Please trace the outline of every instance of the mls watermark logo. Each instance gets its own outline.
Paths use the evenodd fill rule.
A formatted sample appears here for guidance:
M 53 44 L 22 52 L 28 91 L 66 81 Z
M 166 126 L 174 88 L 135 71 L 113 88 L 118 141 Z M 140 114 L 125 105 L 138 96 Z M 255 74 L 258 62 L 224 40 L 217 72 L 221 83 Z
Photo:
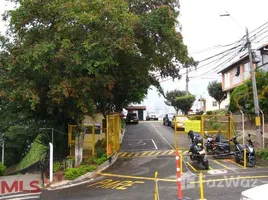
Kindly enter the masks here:
M 17 193 L 40 193 L 41 191 L 41 178 L 40 174 L 28 174 L 24 175 L 4 176 L 0 177 L 0 196 L 6 196 Z

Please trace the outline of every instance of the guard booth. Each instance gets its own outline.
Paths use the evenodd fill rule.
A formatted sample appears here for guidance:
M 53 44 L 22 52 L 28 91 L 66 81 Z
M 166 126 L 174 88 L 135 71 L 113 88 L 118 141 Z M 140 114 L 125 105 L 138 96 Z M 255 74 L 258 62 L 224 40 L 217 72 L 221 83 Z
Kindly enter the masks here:
M 189 138 L 188 137 L 188 133 L 191 129 L 192 130 L 202 135 L 203 139 L 206 131 L 209 135 L 213 135 L 216 134 L 220 131 L 226 140 L 230 140 L 233 136 L 233 120 L 232 115 L 219 115 L 213 114 L 211 115 L 180 115 L 175 118 L 174 135 L 174 144 L 176 149 L 188 149 L 190 144 L 191 142 Z M 179 121 L 180 117 L 181 118 L 187 119 L 183 122 Z
M 139 120 L 142 120 L 140 121 L 144 120 L 144 111 L 146 110 L 146 106 L 130 106 L 125 109 L 129 112 L 133 112 L 137 111 L 138 113 Z

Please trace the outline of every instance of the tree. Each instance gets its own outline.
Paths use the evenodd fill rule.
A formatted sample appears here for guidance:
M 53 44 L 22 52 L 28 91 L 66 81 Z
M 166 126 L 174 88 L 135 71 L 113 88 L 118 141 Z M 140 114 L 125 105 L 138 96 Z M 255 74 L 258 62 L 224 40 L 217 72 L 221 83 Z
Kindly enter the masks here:
M 222 84 L 221 82 L 213 81 L 209 83 L 207 89 L 210 96 L 214 98 L 217 102 L 219 106 L 219 110 L 220 109 L 220 105 L 224 99 L 225 100 L 227 97 L 226 92 L 223 92 L 222 89 Z
M 254 114 L 255 112 L 254 107 L 254 103 L 252 89 L 252 84 L 250 80 L 247 80 L 241 85 L 234 89 L 234 90 L 231 95 L 230 100 L 229 108 L 228 109 L 233 112 L 235 112 L 241 110 L 245 113 L 251 118 Z M 265 113 L 263 114 L 267 115 L 268 113 L 268 100 L 267 102 L 268 96 L 268 72 L 263 71 L 261 70 L 257 70 L 255 74 L 256 76 L 256 81 L 258 92 L 258 96 L 260 109 Z
M 174 107 L 175 110 L 178 115 L 178 113 L 179 109 L 180 111 L 180 106 L 178 105 L 177 98 L 183 96 L 187 95 L 186 94 L 186 93 L 187 92 L 178 90 L 174 89 L 176 90 L 166 92 L 165 96 L 164 96 L 166 100 L 166 102 L 165 100 L 166 105 Z
M 169 106 L 173 106 L 176 111 L 177 115 L 178 113 L 179 109 L 180 110 L 185 114 L 187 115 L 195 100 L 195 96 L 190 94 L 188 91 L 188 95 L 186 91 L 174 90 L 172 91 L 168 91 L 164 96 L 166 100 L 165 103 Z
M 185 63 L 188 59 L 187 47 L 183 43 L 183 39 L 181 33 L 176 30 L 178 12 L 178 6 L 174 0 L 152 1 L 96 0 L 91 1 L 85 0 L 38 1 L 26 0 L 12 0 L 19 5 L 16 9 L 6 13 L 4 19 L 10 22 L 8 31 L 11 38 L 2 39 L 2 46 L 1 58 L 4 62 L 1 67 L 2 76 L 0 81 L 1 93 L 1 98 L 10 102 L 11 107 L 19 107 L 30 113 L 32 118 L 40 120 L 58 120 L 65 126 L 71 119 L 78 127 L 75 144 L 76 154 L 76 165 L 80 164 L 82 160 L 83 144 L 85 132 L 82 121 L 85 115 L 91 115 L 97 111 L 102 111 L 105 115 L 109 113 L 112 104 L 116 105 L 119 110 L 126 105 L 132 102 L 139 102 L 144 98 L 150 85 L 160 85 L 158 80 L 159 76 L 164 77 L 180 78 L 178 63 Z
M 194 95 L 188 94 L 187 95 L 179 97 L 176 98 L 176 100 L 178 107 L 182 112 L 183 114 L 188 115 L 188 113 L 191 108 L 192 107 L 195 100 L 196 99 Z

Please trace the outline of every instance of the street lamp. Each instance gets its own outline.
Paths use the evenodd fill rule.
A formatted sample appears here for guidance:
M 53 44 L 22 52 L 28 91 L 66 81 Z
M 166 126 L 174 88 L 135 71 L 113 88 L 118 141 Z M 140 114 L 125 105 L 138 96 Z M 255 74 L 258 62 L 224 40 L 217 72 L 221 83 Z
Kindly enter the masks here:
M 246 43 L 248 50 L 250 66 L 251 76 L 252 85 L 253 93 L 254 104 L 255 118 L 256 130 L 257 142 L 257 146 L 260 147 L 262 142 L 261 132 L 260 128 L 260 124 L 259 105 L 258 96 L 256 83 L 255 70 L 253 65 L 252 50 L 251 46 L 251 42 L 249 38 L 248 28 L 246 27 L 245 26 L 246 34 Z M 241 28 L 242 26 L 228 13 L 224 14 L 221 14 L 220 17 L 231 17 Z

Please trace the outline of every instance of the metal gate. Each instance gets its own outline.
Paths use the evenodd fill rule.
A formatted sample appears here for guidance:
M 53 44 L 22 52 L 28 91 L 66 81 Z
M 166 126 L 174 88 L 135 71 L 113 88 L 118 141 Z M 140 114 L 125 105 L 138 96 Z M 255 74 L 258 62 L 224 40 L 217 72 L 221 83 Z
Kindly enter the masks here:
M 109 157 L 118 151 L 119 151 L 120 147 L 120 143 L 121 125 L 121 119 L 119 115 L 107 115 L 106 118 L 106 129 L 107 147 L 107 157 Z
M 233 134 L 233 120 L 232 115 L 219 115 L 213 114 L 211 115 L 189 115 L 177 116 L 177 118 L 175 118 L 174 131 L 174 140 L 175 148 L 178 149 L 187 149 L 189 145 L 187 146 L 188 137 L 187 135 L 190 129 L 191 130 L 192 130 L 201 134 L 202 134 L 203 138 L 206 131 L 209 135 L 217 134 L 219 130 L 223 133 L 224 138 L 228 140 L 232 138 Z M 184 121 L 182 122 L 176 120 L 180 118 L 184 119 Z

